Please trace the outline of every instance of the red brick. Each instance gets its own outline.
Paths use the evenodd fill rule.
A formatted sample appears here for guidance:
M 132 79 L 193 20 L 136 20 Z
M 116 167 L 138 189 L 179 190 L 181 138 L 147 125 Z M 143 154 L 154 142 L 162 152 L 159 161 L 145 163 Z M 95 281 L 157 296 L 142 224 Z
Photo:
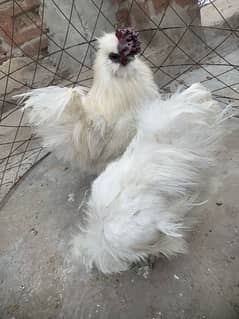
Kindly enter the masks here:
M 0 5 L 0 19 L 5 17 L 8 16 L 13 17 L 11 16 L 16 16 L 20 14 L 25 11 L 29 11 L 40 6 L 40 0 L 23 0 L 25 1 L 17 0 L 19 1 L 15 1 L 15 4 L 15 6 L 13 3 L 14 3 L 13 1 L 10 1 L 6 3 Z M 14 5 L 14 9 L 13 11 L 13 6 Z
M 196 4 L 198 3 L 194 0 L 174 0 L 176 3 L 182 7 L 192 4 Z
M 151 1 L 152 1 L 155 12 L 157 14 L 167 7 L 170 2 L 172 3 L 175 2 L 180 6 L 183 7 L 190 4 L 195 4 L 198 2 L 195 0 L 150 0 Z M 149 0 L 145 0 L 148 2 Z
M 35 24 L 39 26 L 41 25 L 41 22 L 42 20 L 37 13 L 33 12 L 29 11 L 31 12 L 27 12 L 27 14 L 22 14 L 14 18 L 14 27 L 15 31 L 20 31 L 20 30 L 29 26 Z
M 39 50 L 39 48 L 41 52 L 42 51 L 46 49 L 47 49 L 48 45 L 48 40 L 46 36 L 44 34 L 41 39 L 41 44 L 40 41 L 40 37 L 39 37 L 28 42 L 21 46 L 22 53 L 24 56 L 28 56 L 33 57 L 37 55 Z M 39 47 L 40 45 L 40 48 Z
M 18 32 L 15 32 L 13 36 L 14 41 L 15 45 L 19 45 L 29 41 L 40 36 L 41 32 L 41 29 L 34 25 L 32 25 L 30 26 L 25 28 Z
M 153 6 L 156 14 L 157 14 L 167 7 L 170 1 L 171 0 L 152 0 Z
M 7 16 L 1 19 L 1 26 L 0 33 L 5 40 L 9 43 L 11 42 L 10 39 L 12 35 L 13 29 L 13 18 Z
M 17 17 L 5 17 L 1 22 L 1 26 L 0 33 L 7 43 L 11 45 L 12 41 L 11 38 L 13 38 L 13 46 L 19 45 L 31 40 L 34 38 L 39 37 L 41 33 L 41 18 L 36 14 L 32 14 L 31 19 L 31 20 L 25 16 L 21 15 Z M 43 30 L 44 31 L 45 30 L 45 26 L 44 25 Z M 13 25 L 14 27 L 14 32 L 13 29 Z
M 112 4 L 115 5 L 116 4 L 121 5 L 123 3 L 128 1 L 126 0 L 112 0 Z
M 4 49 L 2 48 L 0 42 L 0 63 L 6 61 L 9 57 L 10 47 L 11 45 L 16 46 L 20 46 L 23 50 L 25 55 L 32 56 L 37 55 L 38 51 L 46 49 L 48 44 L 47 37 L 43 35 L 40 44 L 40 35 L 42 31 L 41 28 L 42 20 L 39 16 L 37 8 L 38 8 L 40 4 L 40 0 L 22 0 L 12 1 L 12 0 L 4 4 L 0 5 L 0 18 L 1 24 L 0 34 L 5 41 Z M 45 26 L 43 26 L 43 32 L 46 30 Z M 15 54 L 15 49 L 13 49 L 13 54 Z M 14 13 L 13 10 L 13 4 L 14 6 Z M 6 49 L 8 45 L 9 49 Z
M 118 24 L 119 27 L 124 27 L 131 26 L 131 21 L 129 11 L 127 8 L 123 8 L 117 11 L 119 12 L 116 13 L 116 17 Z
M 0 16 L 1 18 L 9 16 L 11 16 L 9 17 L 13 16 L 13 3 L 12 1 L 4 4 L 2 4 L 0 6 Z M 15 7 L 14 10 L 15 12 Z

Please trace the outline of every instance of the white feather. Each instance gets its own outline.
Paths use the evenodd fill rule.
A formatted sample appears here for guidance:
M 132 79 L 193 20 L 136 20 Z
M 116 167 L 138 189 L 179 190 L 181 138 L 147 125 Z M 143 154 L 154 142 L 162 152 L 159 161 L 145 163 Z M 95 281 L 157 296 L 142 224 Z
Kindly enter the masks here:
M 43 146 L 56 153 L 58 157 L 88 173 L 95 174 L 103 170 L 109 162 L 121 155 L 135 135 L 135 110 L 143 104 L 159 97 L 158 89 L 153 79 L 152 73 L 149 67 L 137 57 L 126 66 L 121 66 L 109 60 L 109 53 L 117 51 L 118 41 L 115 34 L 105 34 L 99 41 L 99 46 L 94 67 L 94 77 L 93 84 L 88 93 L 82 87 L 70 88 L 62 88 L 54 86 L 46 88 L 37 89 L 18 96 L 24 104 L 31 124 L 35 127 L 38 135 L 42 137 Z
M 35 89 L 25 93 L 14 96 L 19 99 L 20 103 L 24 102 L 23 111 L 31 107 L 31 111 L 29 114 L 30 123 L 31 122 L 38 126 L 46 124 L 51 124 L 52 122 L 59 121 L 63 113 L 63 112 L 67 111 L 68 106 L 74 95 L 81 101 L 81 99 L 84 95 L 86 90 L 82 87 L 71 88 L 54 86 L 48 86 L 50 87 Z
M 165 101 L 158 100 L 144 107 L 138 114 L 138 132 L 122 157 L 109 165 L 103 173 L 94 181 L 86 212 L 86 224 L 73 241 L 74 254 L 82 259 L 85 265 L 90 268 L 95 266 L 104 273 L 120 272 L 129 268 L 131 264 L 152 255 L 157 256 L 161 253 L 169 257 L 176 254 L 186 252 L 187 246 L 185 239 L 185 234 L 194 224 L 197 219 L 195 215 L 195 206 L 202 204 L 203 197 L 208 191 L 215 164 L 215 153 L 219 150 L 222 143 L 222 138 L 225 133 L 224 119 L 228 118 L 211 96 L 209 91 L 199 84 L 194 84 L 187 90 L 177 93 Z

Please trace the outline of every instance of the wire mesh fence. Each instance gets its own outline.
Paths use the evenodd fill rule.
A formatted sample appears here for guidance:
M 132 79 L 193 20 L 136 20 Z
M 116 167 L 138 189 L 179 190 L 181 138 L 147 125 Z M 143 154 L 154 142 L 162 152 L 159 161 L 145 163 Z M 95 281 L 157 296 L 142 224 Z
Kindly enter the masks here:
M 28 124 L 24 113 L 12 97 L 18 93 L 24 92 L 30 89 L 54 84 L 69 86 L 81 85 L 90 87 L 92 79 L 92 66 L 97 45 L 96 38 L 104 32 L 113 31 L 116 26 L 132 26 L 139 31 L 143 45 L 142 56 L 152 68 L 156 79 L 162 92 L 172 92 L 179 86 L 188 87 L 192 82 L 200 81 L 210 88 L 215 98 L 222 104 L 231 104 L 237 108 L 239 97 L 239 56 L 238 45 L 239 29 L 238 24 L 239 18 L 239 5 L 236 0 L 231 0 L 232 7 L 225 7 L 225 1 L 215 0 L 196 1 L 192 0 L 178 0 L 172 1 L 154 0 L 90 0 L 86 2 L 82 0 L 72 0 L 68 1 L 60 0 L 13 0 L 0 2 L 0 169 L 0 202 L 8 194 L 10 189 L 41 159 L 46 155 L 46 150 L 42 148 L 38 137 L 34 135 L 31 128 Z

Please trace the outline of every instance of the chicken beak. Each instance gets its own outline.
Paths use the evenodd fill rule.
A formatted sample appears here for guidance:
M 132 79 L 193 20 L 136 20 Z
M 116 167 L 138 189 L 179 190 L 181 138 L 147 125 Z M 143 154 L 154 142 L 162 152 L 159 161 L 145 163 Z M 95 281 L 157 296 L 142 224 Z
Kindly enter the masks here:
M 126 56 L 122 56 L 120 60 L 120 64 L 124 66 L 126 66 L 129 62 L 128 58 L 126 57 L 128 56 L 124 57 Z

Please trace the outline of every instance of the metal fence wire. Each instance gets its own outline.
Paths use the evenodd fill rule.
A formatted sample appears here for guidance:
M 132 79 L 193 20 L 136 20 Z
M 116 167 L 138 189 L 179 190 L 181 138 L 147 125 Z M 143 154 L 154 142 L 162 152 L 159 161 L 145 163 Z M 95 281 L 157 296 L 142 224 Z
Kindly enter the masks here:
M 10 1 L 0 1 L 0 157 L 0 202 L 4 199 L 11 189 L 21 178 L 28 171 L 46 155 L 46 150 L 42 148 L 38 137 L 34 135 L 23 112 L 12 96 L 30 89 L 55 84 L 68 86 L 77 85 L 90 86 L 92 78 L 92 65 L 96 48 L 96 38 L 104 31 L 113 31 L 116 26 L 132 26 L 139 31 L 143 45 L 142 56 L 152 68 L 156 79 L 162 92 L 173 92 L 178 85 L 188 87 L 192 82 L 200 81 L 210 88 L 215 98 L 221 103 L 226 104 L 230 103 L 237 108 L 239 97 L 239 62 L 238 40 L 239 34 L 238 20 L 235 15 L 226 14 L 221 6 L 224 1 L 217 0 L 185 1 L 176 0 L 172 1 L 162 0 L 157 1 L 149 0 L 73 0 L 14 0 Z M 239 5 L 232 1 L 238 10 Z

